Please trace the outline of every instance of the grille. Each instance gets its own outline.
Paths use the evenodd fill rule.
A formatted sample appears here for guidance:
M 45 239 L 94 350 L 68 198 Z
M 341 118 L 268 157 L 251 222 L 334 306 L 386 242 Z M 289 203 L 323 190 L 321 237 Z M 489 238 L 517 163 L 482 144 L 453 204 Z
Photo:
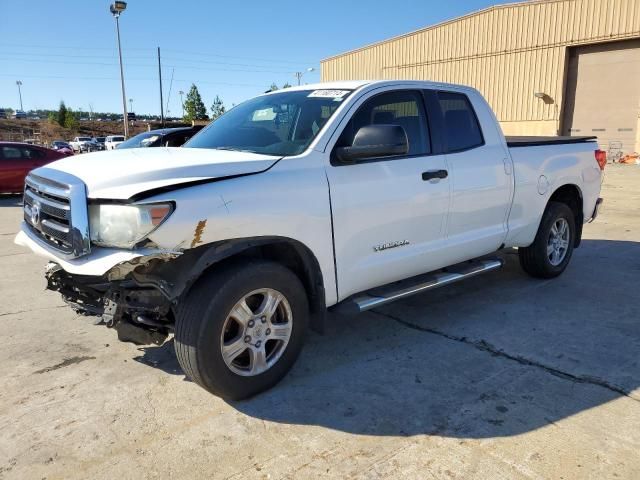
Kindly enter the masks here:
M 24 201 L 24 219 L 30 230 L 51 247 L 68 255 L 75 254 L 73 232 L 71 209 L 72 186 L 32 174 L 30 174 L 25 180 Z

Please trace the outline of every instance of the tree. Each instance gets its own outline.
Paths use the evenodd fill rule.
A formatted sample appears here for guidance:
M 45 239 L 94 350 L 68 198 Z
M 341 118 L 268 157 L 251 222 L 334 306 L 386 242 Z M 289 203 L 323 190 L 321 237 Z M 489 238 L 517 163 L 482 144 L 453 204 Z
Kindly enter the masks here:
M 287 81 L 282 87 L 282 89 L 290 88 L 291 86 Z
M 206 107 L 195 84 L 192 85 L 186 97 L 184 104 L 185 115 L 184 120 L 189 122 L 195 120 L 204 120 L 208 119 L 206 111 Z
M 276 83 L 274 81 L 269 88 L 269 90 L 267 92 L 277 91 L 279 89 Z
M 59 125 L 64 127 L 67 117 L 67 109 L 65 105 L 64 101 L 61 101 L 60 104 L 57 117 L 57 121 Z
M 62 126 L 69 129 L 75 129 L 77 126 L 77 119 L 72 109 L 65 109 L 65 115 L 64 120 Z
M 214 120 L 216 119 L 225 113 L 226 109 L 223 102 L 219 97 L 217 94 L 216 96 L 213 103 L 211 107 L 211 119 Z

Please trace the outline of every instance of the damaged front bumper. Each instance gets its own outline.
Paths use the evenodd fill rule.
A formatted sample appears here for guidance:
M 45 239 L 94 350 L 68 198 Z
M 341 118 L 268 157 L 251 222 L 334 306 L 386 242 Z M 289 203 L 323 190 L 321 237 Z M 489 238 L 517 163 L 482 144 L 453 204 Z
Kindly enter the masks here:
M 115 281 L 110 279 L 108 274 L 101 276 L 89 276 L 69 274 L 56 263 L 49 263 L 45 275 L 47 282 L 47 289 L 60 293 L 64 301 L 78 314 L 96 317 L 96 324 L 103 324 L 117 331 L 119 340 L 130 341 L 137 344 L 162 344 L 173 329 L 174 321 L 173 309 L 174 301 L 155 285 L 137 281 L 130 276 Z
M 79 314 L 97 317 L 97 323 L 102 323 L 117 330 L 119 339 L 140 344 L 161 344 L 172 330 L 174 321 L 173 308 L 183 288 L 178 289 L 157 273 L 158 267 L 179 257 L 181 253 L 145 248 L 133 251 L 103 248 L 96 248 L 88 255 L 76 258 L 64 258 L 47 248 L 24 224 L 15 239 L 16 244 L 29 248 L 35 253 L 50 260 L 46 270 L 47 289 L 60 293 L 65 301 Z

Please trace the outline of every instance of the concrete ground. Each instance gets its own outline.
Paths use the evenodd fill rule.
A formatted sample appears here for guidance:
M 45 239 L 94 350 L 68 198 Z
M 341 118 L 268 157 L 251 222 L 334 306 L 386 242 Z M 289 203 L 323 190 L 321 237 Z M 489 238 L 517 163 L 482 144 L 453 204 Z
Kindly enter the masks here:
M 185 379 L 175 359 L 171 342 L 161 347 L 140 348 L 116 341 L 115 332 L 75 316 L 55 294 L 43 290 L 43 261 L 12 244 L 21 214 L 16 197 L 0 200 L 0 366 L 0 479 L 273 478 L 313 478 L 640 479 L 640 166 L 608 166 L 604 185 L 605 206 L 599 219 L 585 228 L 585 238 L 564 275 L 552 281 L 533 280 L 522 273 L 515 254 L 506 253 L 506 269 L 407 300 L 355 318 L 331 317 L 325 336 L 312 335 L 295 368 L 277 388 L 248 401 L 229 403 L 211 395 Z

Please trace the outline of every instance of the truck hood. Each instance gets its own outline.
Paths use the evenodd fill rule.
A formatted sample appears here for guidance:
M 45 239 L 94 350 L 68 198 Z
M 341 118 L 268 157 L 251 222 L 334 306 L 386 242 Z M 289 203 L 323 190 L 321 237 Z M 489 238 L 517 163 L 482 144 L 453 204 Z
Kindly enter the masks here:
M 57 170 L 70 174 L 81 179 L 86 185 L 88 198 L 94 198 L 123 200 L 150 190 L 193 182 L 261 172 L 267 170 L 282 157 L 256 154 L 247 152 L 192 148 L 166 147 L 168 148 L 135 148 L 91 153 L 65 158 L 49 164 L 42 168 Z M 36 169 L 33 173 L 37 174 L 40 169 Z M 40 175 L 47 176 L 44 170 Z

